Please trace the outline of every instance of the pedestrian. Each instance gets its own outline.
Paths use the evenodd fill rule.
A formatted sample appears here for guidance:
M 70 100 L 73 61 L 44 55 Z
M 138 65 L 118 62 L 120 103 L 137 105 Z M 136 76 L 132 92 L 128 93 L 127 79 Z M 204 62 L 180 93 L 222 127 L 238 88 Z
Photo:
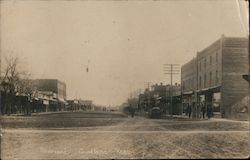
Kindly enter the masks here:
M 191 117 L 191 111 L 192 113 L 191 105 L 188 104 L 187 111 L 188 109 L 188 115 L 190 119 Z
M 131 114 L 132 118 L 133 118 L 135 114 L 135 110 L 136 109 L 132 108 L 132 114 L 131 112 L 132 116 Z
M 212 107 L 210 103 L 207 108 L 207 114 L 209 120 L 212 116 Z
M 135 113 L 135 109 L 130 105 L 129 110 L 129 112 L 132 118 L 133 118 Z
M 133 118 L 135 113 L 135 109 L 132 107 L 131 106 L 129 111 L 132 118 Z
M 202 102 L 201 106 L 202 116 L 203 119 L 205 119 L 206 108 L 204 104 Z

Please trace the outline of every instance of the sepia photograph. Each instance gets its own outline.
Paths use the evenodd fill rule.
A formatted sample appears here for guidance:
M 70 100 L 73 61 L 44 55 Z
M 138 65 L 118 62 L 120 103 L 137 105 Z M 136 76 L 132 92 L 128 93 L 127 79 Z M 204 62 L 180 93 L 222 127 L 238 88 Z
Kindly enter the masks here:
M 246 159 L 250 158 L 250 112 L 249 85 L 250 81 L 249 26 L 249 2 L 245 0 L 0 0 L 0 158 L 4 160 L 50 159 Z

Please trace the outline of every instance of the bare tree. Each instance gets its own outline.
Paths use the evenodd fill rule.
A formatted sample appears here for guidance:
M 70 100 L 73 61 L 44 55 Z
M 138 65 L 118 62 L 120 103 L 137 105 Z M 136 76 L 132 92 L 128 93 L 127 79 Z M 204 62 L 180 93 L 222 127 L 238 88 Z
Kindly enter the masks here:
M 31 111 L 31 104 L 34 100 L 34 96 L 36 92 L 36 89 L 34 85 L 32 80 L 31 80 L 26 77 L 27 78 L 23 78 L 20 82 L 18 86 L 17 93 L 17 95 L 22 95 L 26 97 L 27 97 L 27 104 L 25 106 L 25 113 L 26 115 L 30 115 Z
M 23 78 L 28 76 L 27 72 L 21 70 L 20 63 L 19 59 L 17 57 L 9 56 L 10 57 L 5 57 L 5 66 L 1 69 L 3 69 L 2 77 L 1 78 L 0 85 L 2 101 L 1 108 L 1 112 L 3 115 L 6 114 L 10 115 L 9 114 L 13 113 L 13 108 L 15 104 L 15 99 L 18 94 L 26 94 L 31 92 L 26 82 L 25 84 Z

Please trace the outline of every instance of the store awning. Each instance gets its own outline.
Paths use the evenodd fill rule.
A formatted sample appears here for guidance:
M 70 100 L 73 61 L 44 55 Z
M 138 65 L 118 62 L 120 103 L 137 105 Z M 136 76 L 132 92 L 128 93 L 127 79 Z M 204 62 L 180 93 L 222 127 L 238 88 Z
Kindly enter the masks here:
M 65 104 L 68 103 L 63 99 L 65 98 L 58 98 L 58 101 Z
M 208 92 L 212 92 L 217 93 L 215 92 L 220 92 L 220 90 L 221 86 L 213 86 L 215 87 L 210 87 L 199 90 L 195 91 L 199 93 L 199 94 L 203 94 Z
M 49 99 L 49 101 L 53 102 L 57 102 L 57 100 L 55 99 Z
M 162 99 L 162 97 L 155 97 L 156 100 L 158 100 Z
M 182 92 L 182 95 L 191 95 L 195 92 L 191 91 L 186 91 L 188 92 Z

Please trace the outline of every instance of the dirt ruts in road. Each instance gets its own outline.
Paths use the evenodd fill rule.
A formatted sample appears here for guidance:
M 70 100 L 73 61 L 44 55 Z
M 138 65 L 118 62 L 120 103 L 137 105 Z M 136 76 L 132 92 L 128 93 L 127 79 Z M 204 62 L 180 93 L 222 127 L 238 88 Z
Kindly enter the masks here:
M 65 129 L 62 128 L 37 130 L 37 129 L 14 129 L 3 130 L 3 135 L 1 144 L 2 152 L 1 159 L 83 159 L 130 158 L 143 159 L 147 158 L 151 159 L 166 158 L 244 158 L 249 156 L 249 132 L 245 130 L 247 123 L 236 123 L 239 127 L 231 127 L 229 131 L 226 130 L 228 123 L 220 123 L 221 130 L 210 130 L 211 127 L 206 130 L 206 126 L 213 125 L 213 121 L 199 122 L 184 122 L 187 124 L 193 124 L 195 125 L 186 125 L 187 130 L 171 130 L 177 126 L 180 126 L 182 122 L 178 122 L 165 120 L 157 120 L 147 119 L 139 117 L 133 118 L 124 118 L 118 123 L 113 124 L 109 126 L 69 128 Z M 203 124 L 205 126 L 202 129 L 195 124 Z M 223 129 L 223 124 L 225 125 Z

